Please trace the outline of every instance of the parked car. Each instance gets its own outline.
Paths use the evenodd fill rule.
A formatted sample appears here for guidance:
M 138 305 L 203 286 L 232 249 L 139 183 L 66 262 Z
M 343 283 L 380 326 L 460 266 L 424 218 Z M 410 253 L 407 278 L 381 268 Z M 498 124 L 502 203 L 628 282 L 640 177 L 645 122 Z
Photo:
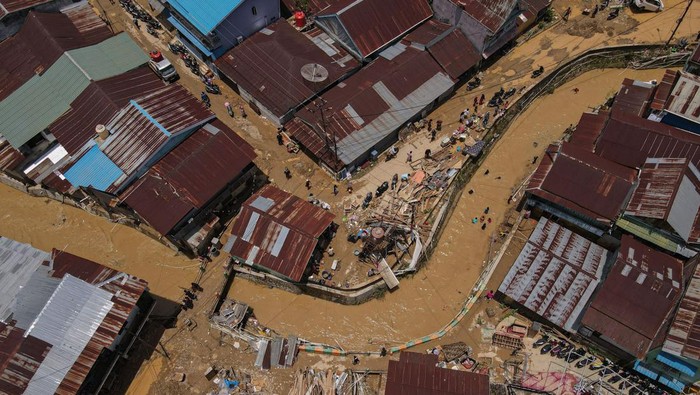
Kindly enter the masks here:
M 633 0 L 636 7 L 642 10 L 650 11 L 654 11 L 659 12 L 664 10 L 664 3 L 660 0 Z
M 178 73 L 172 64 L 164 57 L 160 57 L 158 61 L 153 59 L 149 61 L 149 66 L 159 77 L 165 81 L 170 82 L 176 81 L 179 77 Z

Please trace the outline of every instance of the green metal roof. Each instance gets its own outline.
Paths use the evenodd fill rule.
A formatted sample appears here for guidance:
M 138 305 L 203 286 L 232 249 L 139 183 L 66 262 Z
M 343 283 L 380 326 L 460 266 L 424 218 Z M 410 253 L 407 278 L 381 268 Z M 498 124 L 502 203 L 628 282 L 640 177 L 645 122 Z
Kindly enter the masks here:
M 45 129 L 54 121 L 70 108 L 70 103 L 88 86 L 89 81 L 80 69 L 64 54 L 41 76 L 35 76 L 0 103 L 0 132 L 14 148 L 18 148 Z
M 662 234 L 649 227 L 645 227 L 635 223 L 623 217 L 618 219 L 616 222 L 617 226 L 641 238 L 669 251 L 676 253 L 680 250 L 678 244 L 667 238 Z
M 35 76 L 0 103 L 0 135 L 4 136 L 14 148 L 19 148 L 46 128 L 70 108 L 70 105 L 89 84 L 91 80 L 96 81 L 115 76 L 135 68 L 147 62 L 147 56 L 125 32 L 95 45 L 65 52 L 44 74 Z
M 126 33 L 122 33 L 101 42 L 101 43 L 90 46 L 72 50 L 67 52 L 75 61 L 89 76 L 92 80 L 96 81 L 115 76 L 123 73 L 144 64 L 148 61 L 148 57 L 138 45 Z

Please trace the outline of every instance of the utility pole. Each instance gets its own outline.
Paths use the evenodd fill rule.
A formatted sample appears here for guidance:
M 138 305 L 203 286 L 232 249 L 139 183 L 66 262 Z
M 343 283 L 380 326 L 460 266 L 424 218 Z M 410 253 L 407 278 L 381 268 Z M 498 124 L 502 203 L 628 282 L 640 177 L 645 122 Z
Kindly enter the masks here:
M 688 4 L 683 13 L 677 21 L 677 23 L 668 40 L 665 45 L 665 46 L 669 46 L 669 45 L 683 20 L 690 8 L 693 2 L 693 0 L 688 0 Z
M 333 142 L 333 147 L 331 147 L 328 141 L 329 137 L 326 129 L 327 125 L 325 114 L 325 105 L 328 103 L 322 98 L 314 104 L 319 111 L 321 116 L 321 120 L 322 124 L 321 123 L 323 133 L 325 138 L 328 149 L 333 149 L 334 153 L 335 165 L 339 163 L 338 156 L 337 141 L 335 133 L 335 129 L 334 127 L 332 136 Z M 330 107 L 327 109 L 331 109 Z

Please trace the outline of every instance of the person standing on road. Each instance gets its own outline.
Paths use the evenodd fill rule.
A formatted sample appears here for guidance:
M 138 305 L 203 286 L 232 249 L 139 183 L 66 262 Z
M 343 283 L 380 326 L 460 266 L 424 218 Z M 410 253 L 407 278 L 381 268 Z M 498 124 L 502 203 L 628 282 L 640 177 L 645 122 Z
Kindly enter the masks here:
M 407 157 L 406 161 L 407 163 L 411 163 L 412 161 L 412 151 L 410 151 L 407 153 Z
M 311 189 L 311 183 L 310 179 L 307 178 L 305 182 L 305 185 L 308 191 L 309 190 Z

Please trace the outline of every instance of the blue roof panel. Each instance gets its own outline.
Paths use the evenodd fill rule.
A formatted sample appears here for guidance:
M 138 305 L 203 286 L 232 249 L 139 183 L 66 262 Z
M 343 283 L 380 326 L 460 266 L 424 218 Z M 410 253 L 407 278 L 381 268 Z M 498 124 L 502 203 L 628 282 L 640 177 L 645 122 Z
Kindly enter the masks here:
M 167 0 L 173 8 L 203 34 L 207 34 L 214 30 L 227 16 L 241 4 L 245 0 Z
M 691 377 L 695 376 L 697 372 L 697 368 L 690 363 L 685 361 L 680 358 L 673 355 L 665 352 L 661 352 L 656 356 L 656 360 L 678 371 Z
M 115 164 L 101 151 L 97 145 L 95 145 L 76 162 L 64 175 L 74 187 L 86 187 L 91 186 L 96 189 L 104 191 L 121 177 L 125 176 L 124 172 Z

